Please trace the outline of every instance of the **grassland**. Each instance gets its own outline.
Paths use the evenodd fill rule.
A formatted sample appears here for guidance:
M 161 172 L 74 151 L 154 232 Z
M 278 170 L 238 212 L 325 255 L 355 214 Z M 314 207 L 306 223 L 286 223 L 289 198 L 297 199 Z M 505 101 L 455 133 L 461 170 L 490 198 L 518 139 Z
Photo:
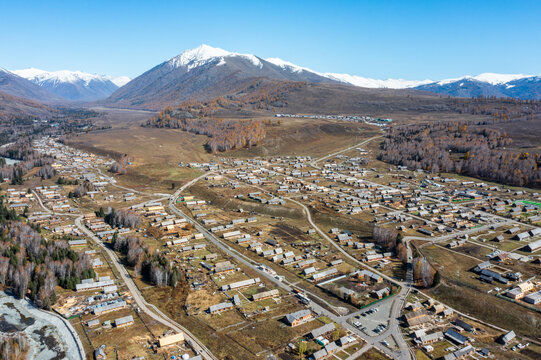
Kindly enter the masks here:
M 490 285 L 482 282 L 470 271 L 478 262 L 468 257 L 451 252 L 436 246 L 425 246 L 420 250 L 425 257 L 440 270 L 442 281 L 439 285 L 427 291 L 428 294 L 448 305 L 460 311 L 506 329 L 512 329 L 531 338 L 537 339 L 541 338 L 541 321 L 539 315 L 520 306 L 487 294 L 487 291 L 498 285 Z

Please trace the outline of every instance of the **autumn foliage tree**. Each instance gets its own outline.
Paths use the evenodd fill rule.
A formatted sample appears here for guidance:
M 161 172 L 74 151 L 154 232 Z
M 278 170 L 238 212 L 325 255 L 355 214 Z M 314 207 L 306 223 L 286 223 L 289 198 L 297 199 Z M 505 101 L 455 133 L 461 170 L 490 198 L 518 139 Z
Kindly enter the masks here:
M 166 257 L 156 252 L 152 252 L 146 244 L 141 239 L 134 236 L 126 237 L 115 237 L 112 242 L 112 246 L 114 250 L 119 252 L 124 255 L 126 263 L 134 268 L 136 274 L 141 274 L 146 281 L 158 286 L 163 286 L 167 285 L 176 287 L 181 279 L 181 272 L 177 267 L 173 267 Z
M 413 260 L 413 272 L 414 282 L 420 286 L 426 288 L 431 287 L 434 283 L 434 279 L 436 272 L 432 267 L 428 261 L 423 257 L 418 257 Z
M 26 360 L 30 348 L 28 344 L 28 340 L 26 338 L 22 333 L 18 333 L 14 334 L 5 333 L 5 334 L 0 335 L 0 359 L 5 360 Z
M 130 156 L 124 153 L 121 157 L 110 166 L 109 171 L 115 174 L 124 174 L 127 172 L 127 168 L 130 163 L 133 162 L 133 157 Z
M 423 169 L 433 173 L 452 172 L 485 179 L 509 185 L 537 187 L 541 187 L 541 154 L 520 153 L 507 150 L 512 141 L 504 132 L 464 122 L 439 122 L 427 124 L 392 127 L 388 129 L 387 136 L 382 145 L 382 151 L 378 159 L 397 165 L 406 166 L 411 169 Z
M 114 208 L 110 208 L 108 213 L 104 215 L 104 221 L 113 227 L 120 227 L 135 228 L 139 226 L 141 222 L 141 218 L 139 214 L 132 210 L 127 209 L 123 209 L 115 210 Z
M 158 117 L 150 119 L 145 126 L 152 127 L 160 127 L 181 129 L 181 130 L 203 135 L 207 135 L 209 139 L 205 145 L 208 151 L 213 153 L 253 146 L 258 144 L 265 136 L 265 126 L 261 120 L 234 120 L 212 119 L 205 118 L 199 119 L 195 119 L 179 115 L 176 117 L 171 116 L 174 112 L 169 109 L 165 109 Z

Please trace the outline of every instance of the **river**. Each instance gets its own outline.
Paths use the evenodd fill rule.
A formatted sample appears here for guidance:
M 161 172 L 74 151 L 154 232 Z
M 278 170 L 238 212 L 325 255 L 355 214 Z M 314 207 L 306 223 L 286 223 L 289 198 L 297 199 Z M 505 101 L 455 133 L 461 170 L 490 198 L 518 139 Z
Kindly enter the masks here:
M 78 360 L 84 358 L 84 349 L 82 354 L 80 348 L 80 344 L 74 336 L 75 332 L 73 328 L 57 316 L 34 307 L 31 303 L 25 300 L 20 300 L 0 291 L 0 334 L 8 334 L 21 333 L 25 335 L 30 349 L 28 359 L 44 360 L 69 359 Z

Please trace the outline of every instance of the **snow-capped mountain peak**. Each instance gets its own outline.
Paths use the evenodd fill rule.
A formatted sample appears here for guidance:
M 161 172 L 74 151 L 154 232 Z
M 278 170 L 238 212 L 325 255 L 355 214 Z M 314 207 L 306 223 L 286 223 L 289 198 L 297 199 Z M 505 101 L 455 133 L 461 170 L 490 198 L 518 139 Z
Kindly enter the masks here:
M 482 74 L 472 77 L 476 80 L 489 83 L 495 85 L 505 84 L 512 81 L 524 78 L 531 77 L 534 75 L 516 74 L 506 74 L 486 73 L 482 73 Z
M 130 80 L 131 82 L 131 78 L 127 76 L 117 76 L 119 77 L 115 77 L 109 78 L 111 82 L 113 82 L 116 86 L 121 87 L 128 83 Z
M 344 74 L 326 73 L 322 75 L 328 78 L 356 86 L 368 88 L 386 88 L 397 89 L 412 88 L 421 85 L 431 83 L 434 81 L 430 80 L 415 80 L 393 79 L 376 79 L 368 78 L 354 75 Z
M 290 62 L 283 60 L 279 58 L 267 58 L 266 61 L 271 63 L 285 70 L 290 70 L 288 71 L 299 73 L 303 71 L 306 71 L 321 75 L 316 72 L 310 69 L 296 65 Z
M 436 82 L 440 85 L 444 85 L 456 82 L 462 80 L 474 80 L 487 83 L 493 85 L 501 85 L 513 81 L 525 78 L 533 77 L 535 75 L 515 74 L 507 74 L 487 73 L 483 73 L 475 76 L 467 75 L 462 77 L 449 79 L 446 79 Z
M 213 60 L 219 59 L 218 65 L 222 65 L 226 63 L 225 57 L 242 57 L 251 61 L 254 66 L 262 67 L 263 65 L 259 58 L 251 54 L 240 54 L 227 51 L 220 48 L 216 48 L 203 44 L 196 48 L 187 50 L 186 50 L 179 55 L 174 57 L 166 62 L 173 68 L 186 67 L 188 72 L 194 68 L 204 65 Z
M 65 70 L 50 72 L 44 70 L 33 68 L 29 68 L 21 70 L 14 70 L 13 73 L 38 84 L 46 81 L 51 82 L 56 84 L 61 83 L 70 83 L 83 82 L 86 86 L 92 81 L 106 81 L 110 79 L 106 76 L 87 73 L 79 71 L 75 71 Z
M 103 75 L 92 74 L 79 71 L 64 70 L 51 72 L 35 68 L 29 68 L 21 70 L 14 70 L 13 73 L 34 83 L 48 90 L 69 100 L 87 101 L 96 100 L 107 97 L 118 88 L 111 77 Z
M 394 89 L 410 88 L 421 85 L 434 82 L 431 80 L 415 80 L 393 79 L 380 80 L 376 79 L 367 78 L 359 76 L 346 74 L 326 73 L 320 73 L 310 69 L 296 65 L 290 62 L 277 58 L 267 58 L 265 60 L 285 70 L 297 73 L 304 71 L 310 72 L 327 78 L 336 81 L 356 86 L 368 88 L 396 88 Z

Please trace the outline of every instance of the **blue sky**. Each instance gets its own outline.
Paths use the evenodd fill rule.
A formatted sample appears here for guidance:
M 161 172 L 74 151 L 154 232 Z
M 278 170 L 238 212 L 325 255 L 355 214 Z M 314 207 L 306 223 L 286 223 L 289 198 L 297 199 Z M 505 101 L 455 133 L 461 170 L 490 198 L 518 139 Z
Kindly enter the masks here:
M 252 53 L 263 58 L 276 57 L 322 72 L 346 73 L 376 78 L 437 79 L 479 74 L 484 72 L 541 74 L 541 1 L 451 1 L 388 1 L 382 0 L 358 1 L 149 1 L 3 1 L 0 5 L 0 67 L 12 70 L 31 67 L 53 70 L 70 69 L 115 76 L 126 75 L 134 77 L 186 49 L 195 47 L 203 43 L 235 52 Z

